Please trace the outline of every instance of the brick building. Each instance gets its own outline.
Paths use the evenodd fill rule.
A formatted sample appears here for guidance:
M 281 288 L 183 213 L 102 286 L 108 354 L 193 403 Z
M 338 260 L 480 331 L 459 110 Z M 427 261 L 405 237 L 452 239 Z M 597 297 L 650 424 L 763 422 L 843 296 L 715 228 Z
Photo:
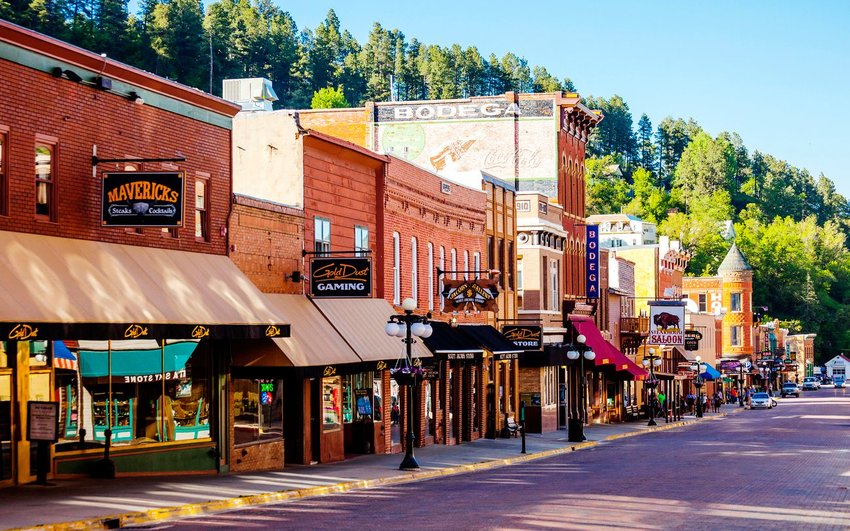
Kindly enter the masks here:
M 3 259 L 2 290 L 7 296 L 0 318 L 0 485 L 31 482 L 37 469 L 27 431 L 27 407 L 29 400 L 47 401 L 59 410 L 58 442 L 51 445 L 48 477 L 164 473 L 215 473 L 229 470 L 229 407 L 214 390 L 228 378 L 228 368 L 222 364 L 235 341 L 250 343 L 288 335 L 288 323 L 227 258 L 231 179 L 230 147 L 232 118 L 239 109 L 228 102 L 0 20 L 0 190 L 0 237 Z M 107 439 L 112 442 L 111 465 L 100 462 Z

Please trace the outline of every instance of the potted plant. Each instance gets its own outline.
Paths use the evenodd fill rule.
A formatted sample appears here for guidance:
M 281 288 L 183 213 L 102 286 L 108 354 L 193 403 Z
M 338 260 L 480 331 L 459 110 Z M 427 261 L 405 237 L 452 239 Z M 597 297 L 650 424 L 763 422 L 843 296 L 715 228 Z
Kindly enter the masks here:
M 403 366 L 390 369 L 390 377 L 400 385 L 412 385 L 423 382 L 425 376 L 425 372 L 421 366 Z

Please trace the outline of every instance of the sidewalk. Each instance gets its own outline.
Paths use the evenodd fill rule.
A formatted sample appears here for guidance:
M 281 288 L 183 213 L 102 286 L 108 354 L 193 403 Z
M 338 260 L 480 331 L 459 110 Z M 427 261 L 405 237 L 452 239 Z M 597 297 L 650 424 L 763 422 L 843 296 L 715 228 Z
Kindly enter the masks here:
M 122 478 L 103 480 L 86 478 L 54 481 L 55 486 L 28 485 L 0 490 L 0 529 L 105 529 L 220 511 L 264 503 L 399 483 L 498 467 L 573 451 L 625 437 L 682 426 L 726 415 L 708 414 L 705 420 L 686 416 L 684 420 L 669 423 L 657 418 L 658 426 L 648 427 L 644 421 L 607 425 L 592 425 L 585 428 L 586 442 L 568 443 L 565 431 L 526 435 L 527 454 L 521 454 L 521 438 L 484 440 L 454 446 L 432 445 L 414 450 L 422 470 L 407 473 L 398 469 L 402 454 L 358 456 L 339 463 L 310 466 L 287 466 L 284 470 L 260 473 L 218 476 L 158 477 Z

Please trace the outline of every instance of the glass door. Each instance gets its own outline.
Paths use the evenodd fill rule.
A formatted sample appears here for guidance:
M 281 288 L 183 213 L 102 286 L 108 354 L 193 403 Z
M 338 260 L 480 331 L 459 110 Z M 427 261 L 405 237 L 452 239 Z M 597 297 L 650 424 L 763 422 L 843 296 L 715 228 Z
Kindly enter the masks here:
M 14 476 L 13 466 L 14 466 L 12 438 L 12 375 L 11 370 L 6 370 L 0 369 L 0 483 L 11 481 Z

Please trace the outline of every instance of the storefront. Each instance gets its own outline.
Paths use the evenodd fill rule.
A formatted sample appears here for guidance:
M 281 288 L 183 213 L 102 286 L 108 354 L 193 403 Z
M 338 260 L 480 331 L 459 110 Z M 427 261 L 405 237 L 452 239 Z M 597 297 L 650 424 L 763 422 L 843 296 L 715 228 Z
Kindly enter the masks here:
M 229 470 L 226 399 L 217 390 L 226 377 L 231 344 L 236 340 L 247 342 L 289 335 L 289 324 L 225 256 L 194 253 L 0 231 L 0 276 L 4 298 L 0 311 L 0 336 L 4 339 L 0 353 L 0 439 L 2 443 L 2 481 L 7 484 L 31 482 L 35 474 L 34 445 L 25 439 L 28 401 L 46 401 L 58 404 L 60 425 L 56 444 L 51 445 L 50 473 L 58 477 L 101 473 L 94 463 L 102 459 L 108 438 L 112 447 L 111 460 L 118 475 L 154 473 L 213 473 Z

